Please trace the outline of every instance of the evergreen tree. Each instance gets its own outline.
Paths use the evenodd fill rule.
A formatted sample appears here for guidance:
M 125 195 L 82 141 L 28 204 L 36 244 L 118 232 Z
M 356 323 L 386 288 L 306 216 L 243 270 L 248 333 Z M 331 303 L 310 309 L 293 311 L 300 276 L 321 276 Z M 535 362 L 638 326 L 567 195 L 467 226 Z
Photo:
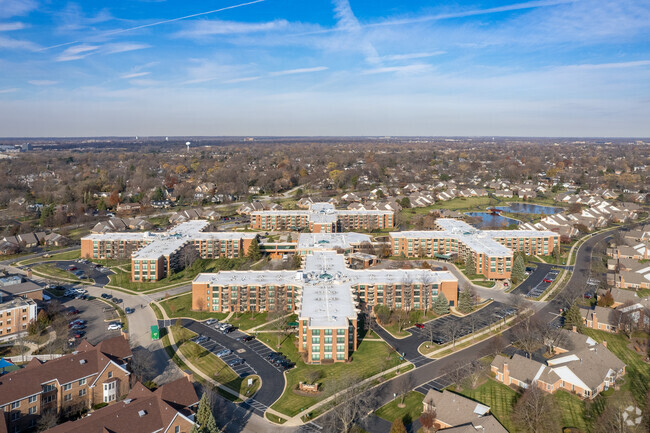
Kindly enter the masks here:
M 466 262 L 466 274 L 470 277 L 474 276 L 476 273 L 476 263 L 475 258 L 473 253 L 469 252 L 468 255 Z
M 433 307 L 434 312 L 438 315 L 443 315 L 449 313 L 449 305 L 448 301 L 445 296 L 441 291 L 434 302 Z
M 576 326 L 578 330 L 582 330 L 584 323 L 580 310 L 577 304 L 575 302 L 569 309 L 565 311 L 564 320 L 565 327 L 570 330 L 574 326 Z
M 257 238 L 254 238 L 249 247 L 248 252 L 248 258 L 249 258 L 254 261 L 257 261 L 261 259 L 261 253 L 259 245 Z
M 398 417 L 394 421 L 391 426 L 390 432 L 388 433 L 407 433 L 407 431 L 404 425 L 402 418 Z
M 221 433 L 216 424 L 216 421 L 213 415 L 211 405 L 205 392 L 201 398 L 195 420 L 196 423 L 191 432 L 192 433 Z
M 301 269 L 302 265 L 302 262 L 301 255 L 296 252 L 293 257 L 293 268 L 296 269 Z
M 458 309 L 461 313 L 465 314 L 469 313 L 473 310 L 474 306 L 474 298 L 472 293 L 468 290 L 464 290 L 460 292 L 458 300 Z
M 513 283 L 516 284 L 524 280 L 525 278 L 525 266 L 523 258 L 521 255 L 517 255 L 514 261 L 512 268 L 511 278 Z

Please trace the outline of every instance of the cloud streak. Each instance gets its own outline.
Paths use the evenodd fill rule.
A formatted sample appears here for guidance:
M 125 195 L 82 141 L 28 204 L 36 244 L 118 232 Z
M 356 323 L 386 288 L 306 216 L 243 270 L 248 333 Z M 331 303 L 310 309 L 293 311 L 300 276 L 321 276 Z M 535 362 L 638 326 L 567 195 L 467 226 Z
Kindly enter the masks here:
M 266 0 L 256 0 L 248 2 L 212 10 L 189 15 L 161 21 L 123 29 L 118 29 L 97 34 L 93 38 L 98 38 L 131 32 L 137 30 L 148 28 L 197 17 L 216 13 L 263 2 Z M 80 39 L 80 40 L 67 42 L 43 48 L 45 50 L 76 44 L 85 41 Z
M 59 83 L 58 81 L 50 80 L 29 80 L 28 83 L 35 86 L 51 86 Z
M 289 26 L 289 21 L 282 19 L 257 23 L 250 23 L 218 20 L 206 21 L 200 21 L 193 24 L 192 28 L 178 32 L 173 36 L 182 37 L 196 38 L 209 36 L 224 35 L 243 34 L 281 30 Z
M 25 25 L 21 22 L 9 22 L 7 23 L 0 23 L 0 32 L 5 31 L 10 31 L 19 30 L 25 28 Z
M 322 66 L 317 66 L 319 67 L 304 68 L 292 69 L 280 71 L 273 72 L 268 75 L 273 76 L 279 76 L 299 74 L 310 73 L 318 72 L 323 71 L 328 69 L 328 67 Z

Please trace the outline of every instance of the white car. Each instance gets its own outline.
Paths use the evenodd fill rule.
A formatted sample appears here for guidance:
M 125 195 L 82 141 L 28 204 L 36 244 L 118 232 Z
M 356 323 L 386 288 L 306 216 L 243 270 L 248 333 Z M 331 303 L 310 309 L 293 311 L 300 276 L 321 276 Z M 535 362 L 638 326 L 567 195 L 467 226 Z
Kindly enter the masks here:
M 120 323 L 112 323 L 108 325 L 108 330 L 119 330 L 122 328 L 122 324 Z

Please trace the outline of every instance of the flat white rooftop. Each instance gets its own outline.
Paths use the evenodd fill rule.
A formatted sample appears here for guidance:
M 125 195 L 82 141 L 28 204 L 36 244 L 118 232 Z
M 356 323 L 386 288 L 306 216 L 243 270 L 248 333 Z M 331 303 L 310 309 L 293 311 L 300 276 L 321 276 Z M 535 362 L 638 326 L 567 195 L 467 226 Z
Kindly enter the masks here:
M 380 215 L 393 214 L 393 212 L 388 210 L 358 210 L 336 209 L 331 203 L 323 202 L 319 202 L 311 204 L 309 210 L 282 210 L 256 211 L 252 212 L 252 215 L 274 215 L 279 216 L 302 215 L 308 216 L 314 222 L 328 222 L 331 220 L 335 220 L 340 215 Z
M 346 249 L 364 242 L 371 242 L 371 236 L 363 234 L 351 232 L 344 232 L 342 233 L 301 233 L 299 236 L 297 248 L 300 250 L 310 249 L 309 250 L 319 249 L 328 250 L 334 250 L 338 248 Z
M 455 239 L 463 243 L 468 247 L 478 253 L 483 253 L 490 256 L 510 256 L 513 252 L 508 248 L 499 243 L 496 239 L 540 238 L 555 236 L 559 236 L 557 233 L 549 231 L 523 230 L 480 230 L 462 221 L 454 219 L 439 218 L 435 222 L 444 230 L 432 231 L 415 231 L 391 232 L 390 236 L 394 238 L 431 239 Z

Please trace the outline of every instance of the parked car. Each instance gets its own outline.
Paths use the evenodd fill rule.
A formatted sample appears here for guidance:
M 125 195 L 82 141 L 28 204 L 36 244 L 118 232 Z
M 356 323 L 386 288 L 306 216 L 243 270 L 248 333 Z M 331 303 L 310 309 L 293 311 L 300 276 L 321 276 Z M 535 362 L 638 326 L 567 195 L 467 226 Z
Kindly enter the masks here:
M 77 309 L 72 308 L 74 309 L 69 309 L 67 313 L 68 316 L 71 316 L 80 314 L 80 311 Z
M 77 266 L 71 265 L 67 267 L 68 271 L 75 271 L 79 268 L 75 267 Z
M 197 336 L 195 340 L 196 343 L 199 344 L 208 340 L 209 338 L 206 336 Z
M 254 340 L 255 338 L 254 336 L 246 335 L 245 336 L 241 336 L 236 339 L 237 341 L 244 342 L 248 342 Z
M 544 278 L 543 281 L 545 283 L 552 283 L 553 281 L 553 280 L 548 278 Z
M 416 323 L 415 326 L 416 328 L 420 329 L 424 329 L 425 325 L 424 327 L 424 324 L 420 323 Z
M 106 299 L 111 299 L 112 297 L 112 295 L 105 293 L 100 294 L 101 298 Z
M 126 314 L 130 314 L 134 313 L 135 310 L 133 308 L 127 307 L 125 308 L 125 312 Z
M 113 302 L 117 304 L 119 304 L 123 302 L 124 301 L 120 298 L 113 298 L 112 301 Z
M 79 330 L 74 333 L 74 338 L 79 339 L 84 337 L 86 333 L 84 332 L 86 331 Z
M 216 353 L 217 358 L 218 357 L 221 358 L 228 355 L 232 353 L 233 352 L 229 349 L 223 349 Z
M 216 319 L 209 319 L 205 321 L 204 324 L 210 326 L 218 322 L 217 321 Z
M 109 324 L 107 329 L 110 330 L 119 330 L 122 328 L 122 324 L 118 322 L 114 322 Z
M 245 361 L 241 358 L 237 358 L 233 360 L 229 362 L 228 361 L 228 365 L 232 367 L 237 366 L 243 364 L 244 364 Z

